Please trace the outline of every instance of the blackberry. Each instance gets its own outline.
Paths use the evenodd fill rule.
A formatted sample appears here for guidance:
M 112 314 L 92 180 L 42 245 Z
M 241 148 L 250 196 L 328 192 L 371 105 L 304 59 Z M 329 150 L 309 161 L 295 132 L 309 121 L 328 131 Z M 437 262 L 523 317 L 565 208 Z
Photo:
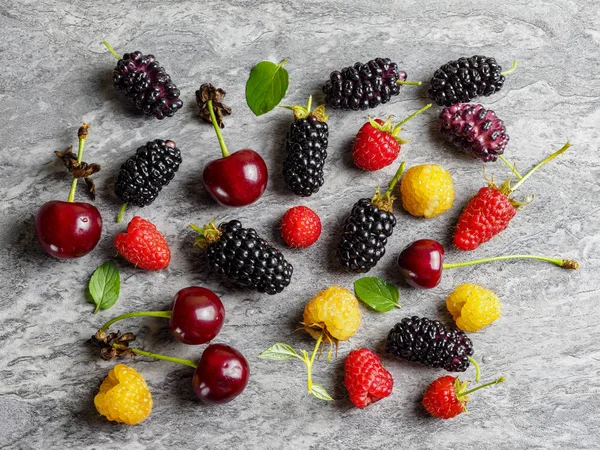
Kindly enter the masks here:
M 311 102 L 310 96 L 307 107 L 295 106 L 291 108 L 294 112 L 295 121 L 291 124 L 286 141 L 286 154 L 283 166 L 283 173 L 284 179 L 289 189 L 297 195 L 306 197 L 318 192 L 324 181 L 324 165 L 327 157 L 328 133 L 327 117 L 325 113 L 324 105 L 317 107 L 314 111 L 310 112 Z
M 330 78 L 322 88 L 326 96 L 326 104 L 335 109 L 365 110 L 388 102 L 392 96 L 399 94 L 401 84 L 421 85 L 421 82 L 406 82 L 407 75 L 405 71 L 399 70 L 398 65 L 387 58 L 377 58 L 364 64 L 357 62 L 352 66 L 344 68 L 340 71 L 334 71 L 330 74 Z
M 444 325 L 440 321 L 414 316 L 410 318 L 405 318 L 394 326 L 387 338 L 387 350 L 399 358 L 414 362 L 418 362 L 431 367 L 442 368 L 450 372 L 465 372 L 471 361 L 470 357 L 473 353 L 472 341 L 463 332 Z
M 490 96 L 501 89 L 505 80 L 504 75 L 508 74 L 516 69 L 516 61 L 510 70 L 503 72 L 495 59 L 477 55 L 470 58 L 463 57 L 445 64 L 435 71 L 434 75 L 430 82 L 428 96 L 440 106 L 450 106 L 459 102 L 466 103 L 479 96 Z
M 120 221 L 126 203 L 142 207 L 152 203 L 157 197 L 163 186 L 167 185 L 174 177 L 182 160 L 180 151 L 173 141 L 156 139 L 147 143 L 137 149 L 135 154 L 131 157 L 121 166 L 115 186 L 115 194 L 124 204 L 117 221 Z
M 161 120 L 165 117 L 172 117 L 183 105 L 183 101 L 179 98 L 180 92 L 164 69 L 153 55 L 144 55 L 138 51 L 124 54 L 122 58 L 105 42 L 106 46 L 118 60 L 117 65 L 113 72 L 114 87 L 118 90 L 123 91 L 130 101 L 147 115 L 152 115 Z
M 391 194 L 404 169 L 406 163 L 402 163 L 396 174 L 390 183 L 387 191 L 382 196 L 378 188 L 375 195 L 372 199 L 364 198 L 355 203 L 350 214 L 346 219 L 343 228 L 343 232 L 338 247 L 338 253 L 342 266 L 346 269 L 361 273 L 367 272 L 374 267 L 384 254 L 387 240 L 391 235 L 396 224 L 396 220 L 392 210 L 394 198 Z
M 206 249 L 209 270 L 214 273 L 224 274 L 238 286 L 272 295 L 283 291 L 290 283 L 293 271 L 293 266 L 287 262 L 281 252 L 259 237 L 256 231 L 251 228 L 243 228 L 241 223 L 235 219 L 231 221 L 222 223 L 217 227 L 212 223 L 202 228 L 192 225 L 192 228 L 200 234 L 196 239 L 195 244 Z
M 480 104 L 463 104 L 459 103 L 443 109 L 440 115 L 439 127 L 442 134 L 448 141 L 456 146 L 465 150 L 475 158 L 482 160 L 483 162 L 496 161 L 499 155 L 503 154 L 509 138 L 503 123 L 492 110 L 487 110 Z

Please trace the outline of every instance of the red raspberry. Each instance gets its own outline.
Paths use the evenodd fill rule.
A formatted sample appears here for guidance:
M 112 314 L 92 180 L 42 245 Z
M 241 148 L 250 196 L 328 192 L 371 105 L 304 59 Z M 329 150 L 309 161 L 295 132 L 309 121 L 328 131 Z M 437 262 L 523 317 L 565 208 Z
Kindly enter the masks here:
M 296 206 L 288 210 L 283 217 L 281 224 L 281 235 L 283 239 L 290 247 L 305 248 L 310 246 L 317 241 L 321 233 L 321 222 L 319 217 L 314 211 L 307 207 L 303 206 Z
M 480 245 L 488 241 L 493 237 L 508 227 L 509 223 L 516 214 L 517 210 L 507 195 L 499 189 L 492 185 L 487 187 L 481 188 L 475 196 L 471 198 L 463 210 L 459 218 L 453 241 L 455 246 L 461 250 L 474 250 Z
M 344 376 L 344 384 L 348 390 L 350 395 L 350 399 L 355 406 L 359 408 L 364 408 L 370 404 L 378 401 L 390 395 L 393 388 L 393 379 L 391 375 L 381 364 L 380 358 L 373 352 L 365 347 L 360 349 L 351 351 L 345 359 L 344 364 L 345 375 Z
M 114 243 L 118 253 L 130 262 L 139 267 L 146 270 L 160 270 L 166 268 L 170 262 L 170 251 L 167 243 L 165 239 L 152 223 L 136 215 L 128 225 L 127 232 L 118 234 L 115 238 Z

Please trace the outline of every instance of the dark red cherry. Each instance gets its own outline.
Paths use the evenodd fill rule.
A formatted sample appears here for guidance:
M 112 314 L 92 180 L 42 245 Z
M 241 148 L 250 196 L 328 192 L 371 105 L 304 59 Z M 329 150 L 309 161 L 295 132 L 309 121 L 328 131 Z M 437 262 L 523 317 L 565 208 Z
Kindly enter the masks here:
M 37 237 L 44 250 L 51 255 L 58 258 L 74 258 L 83 256 L 90 252 L 97 244 L 100 238 L 102 229 L 102 219 L 100 213 L 96 207 L 88 203 L 57 201 L 51 201 L 44 204 L 37 213 L 35 221 L 35 228 Z
M 188 287 L 179 291 L 173 300 L 171 308 L 172 314 L 169 323 L 169 327 L 172 334 L 180 341 L 185 344 L 192 345 L 198 345 L 210 342 L 221 331 L 225 316 L 225 309 L 220 299 L 215 293 L 208 289 L 201 287 Z
M 218 203 L 225 206 L 244 206 L 255 202 L 265 191 L 268 179 L 267 167 L 262 157 L 255 151 L 248 149 L 244 149 L 235 152 L 226 157 L 211 161 L 205 167 L 203 173 L 203 183 L 205 188 Z
M 250 371 L 248 362 L 239 351 L 227 345 L 221 344 L 211 344 L 204 350 L 192 380 L 193 389 L 197 397 L 206 403 L 217 404 L 229 402 L 242 393 L 248 382 Z
M 402 278 L 410 285 L 417 288 L 432 288 L 438 285 L 441 279 L 443 267 L 444 248 L 439 242 L 427 239 L 415 241 L 403 250 L 398 257 L 398 264 Z

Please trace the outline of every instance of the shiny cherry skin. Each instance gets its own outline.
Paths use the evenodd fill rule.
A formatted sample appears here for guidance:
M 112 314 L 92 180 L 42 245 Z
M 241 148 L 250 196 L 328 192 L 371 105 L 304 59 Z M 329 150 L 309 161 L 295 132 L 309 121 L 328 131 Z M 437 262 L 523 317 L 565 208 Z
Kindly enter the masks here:
M 255 151 L 248 149 L 242 149 L 222 158 L 209 162 L 205 167 L 203 173 L 203 183 L 205 188 L 218 203 L 224 206 L 244 206 L 255 202 L 265 191 L 268 179 L 267 167 L 262 157 Z
M 442 277 L 444 250 L 443 246 L 437 241 L 428 239 L 424 239 L 415 241 L 403 250 L 398 258 L 398 264 L 402 278 L 410 285 L 417 288 L 433 288 L 438 285 Z
M 242 393 L 248 382 L 250 371 L 248 363 L 244 356 L 237 350 L 227 345 L 221 344 L 211 344 L 204 350 L 192 380 L 193 389 L 197 397 L 205 403 L 218 404 L 229 402 Z
M 88 203 L 57 201 L 51 201 L 44 204 L 37 213 L 35 221 L 35 227 L 37 238 L 46 252 L 55 257 L 64 259 L 82 257 L 95 248 L 101 236 L 102 226 L 102 219 L 100 213 L 96 207 Z
M 213 292 L 207 288 L 193 286 L 182 289 L 178 292 L 173 300 L 171 308 L 172 314 L 169 323 L 170 332 L 181 342 L 190 345 L 201 345 L 209 342 L 221 331 L 225 316 L 225 309 L 219 297 Z

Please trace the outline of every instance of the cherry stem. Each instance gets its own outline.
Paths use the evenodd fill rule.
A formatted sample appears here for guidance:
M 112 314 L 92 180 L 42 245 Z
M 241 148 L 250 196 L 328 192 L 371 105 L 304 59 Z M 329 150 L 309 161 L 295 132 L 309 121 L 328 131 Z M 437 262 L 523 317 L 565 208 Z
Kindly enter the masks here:
M 134 317 L 154 317 L 171 318 L 172 314 L 172 311 L 138 311 L 120 315 L 110 320 L 103 325 L 98 331 L 104 331 L 108 329 L 111 325 L 118 321 Z
M 444 263 L 442 267 L 445 269 L 449 269 L 473 265 L 495 261 L 513 259 L 533 259 L 545 261 L 567 269 L 578 269 L 579 265 L 576 261 L 533 255 L 506 255 L 480 259 L 464 262 L 454 263 Z
M 231 155 L 230 154 L 226 146 L 219 126 L 217 122 L 216 117 L 214 113 L 212 100 L 208 100 L 207 104 L 212 124 L 217 136 L 222 153 L 223 157 L 227 157 Z
M 521 174 L 517 171 L 515 164 L 511 164 L 503 155 L 499 155 L 499 159 L 505 163 L 516 177 L 520 180 L 523 178 Z
M 127 206 L 127 203 L 124 203 L 121 207 L 119 211 L 118 215 L 116 219 L 116 223 L 120 223 L 122 221 L 125 210 Z
M 405 85 L 418 86 L 422 85 L 422 82 L 418 81 L 405 81 L 399 80 L 395 83 L 402 85 Z
M 121 349 L 123 350 L 128 349 L 133 353 L 139 355 L 161 360 L 167 361 L 184 365 L 197 369 L 197 364 L 194 360 L 183 359 L 155 353 L 149 352 L 134 348 L 132 348 L 119 344 L 113 344 L 112 346 L 117 349 Z
M 113 56 L 119 60 L 121 59 L 121 58 L 111 46 L 105 39 L 103 42 L 103 43 Z
M 322 332 L 319 336 L 317 340 L 311 356 L 310 360 L 304 359 L 304 361 L 307 367 L 307 382 L 308 392 L 312 392 L 313 383 L 312 380 L 312 369 L 315 358 L 318 350 L 323 338 L 324 332 Z
M 388 188 L 384 195 L 385 196 L 391 196 L 391 194 L 395 186 L 404 172 L 406 163 L 402 162 L 396 173 L 390 182 L 388 186 Z
M 505 381 L 506 381 L 504 377 L 501 377 L 491 382 L 486 383 L 477 387 L 461 393 L 457 393 L 457 397 L 459 398 L 465 396 L 466 396 L 476 391 L 487 387 L 492 385 L 496 385 Z
M 433 105 L 431 104 L 432 103 L 428 104 L 422 108 L 414 112 L 407 117 L 399 123 L 398 124 L 394 126 L 394 131 L 396 130 L 416 116 L 430 108 Z
M 77 159 L 78 163 L 81 163 L 83 156 L 86 139 L 85 137 L 80 137 L 79 141 L 78 150 L 78 154 Z M 67 201 L 68 202 L 74 202 L 76 189 L 78 178 L 73 177 L 71 186 Z
M 566 151 L 571 145 L 568 141 L 562 148 L 555 152 L 550 155 L 531 169 L 527 174 L 523 176 L 520 180 L 510 191 L 513 192 L 524 183 L 527 178 L 531 176 L 534 172 L 547 163 L 553 159 Z
M 514 60 L 511 68 L 503 72 L 501 72 L 501 75 L 506 76 L 504 75 L 508 75 L 512 73 L 516 70 L 517 66 L 517 60 Z
M 476 382 L 479 382 L 480 378 L 480 368 L 477 362 L 472 357 L 468 357 L 468 360 L 472 363 L 475 368 L 476 372 L 475 379 Z

